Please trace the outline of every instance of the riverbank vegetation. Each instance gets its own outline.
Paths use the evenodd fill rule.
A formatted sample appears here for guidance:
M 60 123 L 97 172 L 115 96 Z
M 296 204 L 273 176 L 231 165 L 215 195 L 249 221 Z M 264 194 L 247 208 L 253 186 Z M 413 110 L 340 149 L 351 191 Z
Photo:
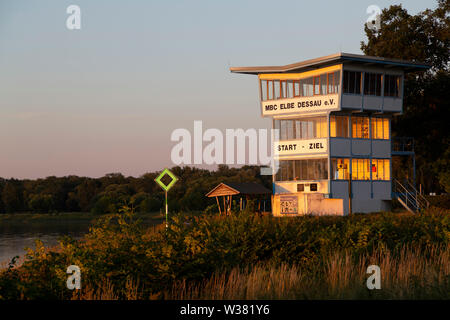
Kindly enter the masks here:
M 101 218 L 83 240 L 62 239 L 60 247 L 50 250 L 38 242 L 35 249 L 29 251 L 26 261 L 19 268 L 12 264 L 0 273 L 0 298 L 5 299 L 173 299 L 191 298 L 196 299 L 229 298 L 361 298 L 450 298 L 449 263 L 449 210 L 433 208 L 419 215 L 386 213 L 340 217 L 319 217 L 309 216 L 290 218 L 259 217 L 247 212 L 226 218 L 215 215 L 180 214 L 171 218 L 168 230 L 162 225 L 146 229 L 132 211 L 125 207 L 120 213 Z M 365 270 L 370 263 L 382 267 L 382 290 L 369 292 L 365 284 Z M 66 270 L 69 265 L 77 265 L 81 268 L 82 289 L 73 291 L 66 289 Z

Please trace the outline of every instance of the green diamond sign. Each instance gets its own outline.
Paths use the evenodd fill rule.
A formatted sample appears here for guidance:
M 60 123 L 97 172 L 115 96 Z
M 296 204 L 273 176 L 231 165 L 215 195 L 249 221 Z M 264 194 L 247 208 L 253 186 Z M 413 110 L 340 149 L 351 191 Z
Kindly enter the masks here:
M 168 228 L 168 206 L 167 195 L 169 190 L 178 180 L 178 179 L 169 169 L 165 168 L 155 180 L 156 184 L 157 182 L 165 192 L 165 202 L 166 222 L 166 228 Z M 166 177 L 170 179 L 170 181 L 168 181 L 167 180 Z M 165 181 L 163 181 L 164 178 L 167 181 Z
M 168 192 L 171 187 L 178 181 L 178 179 L 169 169 L 165 168 L 161 173 L 155 180 L 161 187 L 164 191 Z M 162 180 L 166 175 L 171 178 L 171 181 L 167 183 L 166 183 L 163 181 Z

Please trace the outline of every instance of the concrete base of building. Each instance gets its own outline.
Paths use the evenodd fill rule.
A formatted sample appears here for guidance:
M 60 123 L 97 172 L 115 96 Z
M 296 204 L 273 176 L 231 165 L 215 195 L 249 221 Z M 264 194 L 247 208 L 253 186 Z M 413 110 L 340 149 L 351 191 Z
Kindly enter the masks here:
M 329 198 L 325 198 L 323 194 L 317 193 L 292 193 L 290 194 L 277 194 L 272 196 L 272 212 L 274 216 L 286 216 L 315 215 L 336 215 L 343 216 L 349 214 L 349 199 Z M 391 208 L 391 200 L 371 199 L 352 199 L 352 213 L 367 213 L 385 211 L 389 211 Z

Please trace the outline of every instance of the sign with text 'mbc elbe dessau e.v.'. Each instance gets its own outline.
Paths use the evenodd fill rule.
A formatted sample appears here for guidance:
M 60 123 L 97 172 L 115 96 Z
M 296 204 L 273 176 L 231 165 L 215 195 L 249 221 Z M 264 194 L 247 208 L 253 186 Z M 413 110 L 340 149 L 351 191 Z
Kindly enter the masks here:
M 338 94 L 329 94 L 331 95 L 321 96 L 299 97 L 275 100 L 264 101 L 261 103 L 262 107 L 262 116 L 271 116 L 292 114 L 311 113 L 320 112 L 339 109 L 338 98 L 339 100 Z

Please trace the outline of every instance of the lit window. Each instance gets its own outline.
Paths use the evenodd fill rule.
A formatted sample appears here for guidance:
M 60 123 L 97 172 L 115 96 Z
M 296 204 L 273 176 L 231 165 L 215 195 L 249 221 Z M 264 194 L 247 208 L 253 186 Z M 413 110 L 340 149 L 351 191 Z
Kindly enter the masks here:
M 348 180 L 349 178 L 350 167 L 349 166 L 349 159 L 347 158 L 333 158 L 332 161 L 332 178 L 335 180 Z
M 325 95 L 339 92 L 340 80 L 340 72 L 338 71 L 331 73 L 325 73 L 312 77 L 294 80 L 281 80 L 277 79 L 265 80 L 260 79 L 261 93 L 260 91 L 262 101 L 298 97 L 304 97 L 316 95 Z
M 370 180 L 370 159 L 352 159 L 352 180 Z
M 333 137 L 339 137 L 348 138 L 349 136 L 349 117 L 347 116 L 337 116 L 331 115 L 330 118 L 330 136 Z
M 387 118 L 372 117 L 371 122 L 372 120 L 372 139 L 389 139 L 389 119 Z
M 354 138 L 369 139 L 369 118 L 367 117 L 353 116 L 352 119 L 352 137 Z
M 388 159 L 372 159 L 372 180 L 390 180 L 390 160 Z

